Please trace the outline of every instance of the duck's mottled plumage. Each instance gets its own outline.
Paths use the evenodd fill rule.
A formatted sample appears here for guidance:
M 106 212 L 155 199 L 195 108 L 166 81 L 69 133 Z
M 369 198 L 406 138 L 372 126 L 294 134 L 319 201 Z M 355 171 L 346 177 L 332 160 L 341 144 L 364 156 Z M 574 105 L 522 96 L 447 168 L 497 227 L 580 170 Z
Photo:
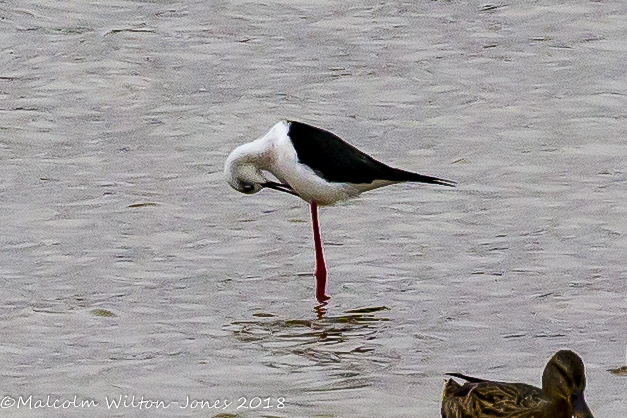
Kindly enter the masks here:
M 548 362 L 543 373 L 542 389 L 527 384 L 496 382 L 453 373 L 448 374 L 468 381 L 462 386 L 451 378 L 446 382 L 444 387 L 441 414 L 443 418 L 569 418 L 594 418 L 584 399 L 585 379 L 585 369 L 582 361 L 577 354 L 569 350 L 563 350 L 556 353 Z

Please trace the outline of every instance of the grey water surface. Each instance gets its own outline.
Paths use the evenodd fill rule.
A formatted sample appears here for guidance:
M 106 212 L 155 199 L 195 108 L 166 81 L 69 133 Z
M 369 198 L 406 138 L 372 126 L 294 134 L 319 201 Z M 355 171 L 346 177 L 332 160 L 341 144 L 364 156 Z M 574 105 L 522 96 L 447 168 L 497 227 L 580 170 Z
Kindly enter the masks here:
M 597 417 L 627 417 L 627 378 L 606 371 L 624 366 L 627 337 L 627 69 L 627 15 L 622 1 L 349 1 L 59 1 L 7 0 L 0 2 L 0 386 L 1 416 L 194 417 L 204 416 L 275 417 L 438 417 L 444 372 L 459 372 L 494 379 L 540 384 L 543 365 L 555 351 L 568 347 L 581 355 L 588 369 L 587 402 Z M 458 181 L 457 189 L 425 185 L 397 185 L 366 193 L 359 199 L 320 210 L 332 298 L 323 317 L 315 309 L 311 228 L 307 204 L 289 195 L 268 191 L 250 197 L 231 190 L 222 178 L 223 160 L 236 145 L 256 139 L 280 119 L 296 119 L 329 129 L 374 157 L 401 168 Z

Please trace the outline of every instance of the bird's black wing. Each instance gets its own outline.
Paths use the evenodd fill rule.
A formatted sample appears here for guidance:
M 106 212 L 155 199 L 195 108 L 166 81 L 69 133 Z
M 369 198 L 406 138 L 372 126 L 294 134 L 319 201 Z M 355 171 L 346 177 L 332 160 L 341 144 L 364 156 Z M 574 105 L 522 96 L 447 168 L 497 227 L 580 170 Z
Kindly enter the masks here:
M 370 183 L 376 180 L 405 181 L 410 181 L 448 185 L 452 187 L 455 183 L 450 181 L 422 175 L 390 167 L 383 163 L 378 161 L 344 141 L 335 134 L 319 128 L 296 121 L 289 121 L 289 128 L 288 135 L 296 151 L 299 161 L 308 166 L 321 177 L 330 182 L 353 183 L 357 184 Z

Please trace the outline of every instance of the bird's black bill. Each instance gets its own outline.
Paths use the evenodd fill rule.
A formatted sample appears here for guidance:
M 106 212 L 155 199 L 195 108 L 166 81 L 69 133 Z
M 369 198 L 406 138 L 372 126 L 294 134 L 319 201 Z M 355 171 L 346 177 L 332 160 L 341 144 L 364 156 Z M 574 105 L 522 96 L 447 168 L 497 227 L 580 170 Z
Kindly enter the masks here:
M 261 186 L 265 188 L 270 188 L 275 190 L 285 192 L 296 196 L 300 196 L 288 185 L 274 182 L 267 182 L 265 183 L 261 183 Z

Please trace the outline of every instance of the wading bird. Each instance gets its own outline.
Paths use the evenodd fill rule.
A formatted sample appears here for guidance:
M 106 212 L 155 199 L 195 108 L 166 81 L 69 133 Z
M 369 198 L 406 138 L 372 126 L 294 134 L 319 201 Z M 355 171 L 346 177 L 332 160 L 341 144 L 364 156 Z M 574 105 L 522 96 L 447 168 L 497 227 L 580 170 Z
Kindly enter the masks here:
M 454 186 L 455 182 L 393 168 L 372 158 L 328 131 L 299 122 L 291 121 L 281 121 L 273 126 L 265 135 L 254 141 L 240 146 L 233 150 L 228 157 L 225 164 L 225 174 L 228 184 L 237 191 L 247 194 L 254 194 L 266 187 L 288 193 L 301 198 L 310 204 L 314 239 L 315 256 L 316 298 L 321 303 L 327 300 L 326 291 L 327 270 L 324 258 L 318 219 L 318 206 L 331 205 L 358 196 L 360 193 L 400 182 L 415 182 Z
M 468 381 L 462 386 L 450 378 L 444 385 L 441 413 L 443 418 L 570 418 L 594 418 L 584 398 L 584 391 L 586 383 L 584 364 L 577 354 L 569 350 L 563 350 L 557 352 L 548 362 L 543 372 L 541 389 L 528 384 L 497 382 L 471 377 L 456 373 L 447 374 Z

